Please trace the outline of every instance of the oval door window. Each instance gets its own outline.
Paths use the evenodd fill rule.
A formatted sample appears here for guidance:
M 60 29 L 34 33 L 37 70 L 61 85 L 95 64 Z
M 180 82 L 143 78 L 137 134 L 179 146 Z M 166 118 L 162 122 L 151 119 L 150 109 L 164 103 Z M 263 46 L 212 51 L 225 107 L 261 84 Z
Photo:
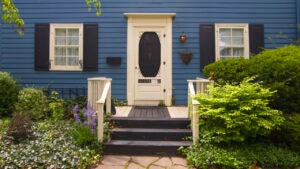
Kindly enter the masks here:
M 139 44 L 139 64 L 140 70 L 143 76 L 146 77 L 155 77 L 158 73 L 160 68 L 161 62 L 161 46 L 159 38 L 156 32 L 144 32 L 141 37 Z

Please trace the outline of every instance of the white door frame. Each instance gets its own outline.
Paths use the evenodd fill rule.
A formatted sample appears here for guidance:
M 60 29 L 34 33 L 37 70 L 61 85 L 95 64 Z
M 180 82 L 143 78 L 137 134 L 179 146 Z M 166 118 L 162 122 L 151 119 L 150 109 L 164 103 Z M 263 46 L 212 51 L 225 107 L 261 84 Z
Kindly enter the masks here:
M 137 42 L 135 37 L 136 29 L 141 27 L 150 28 L 164 28 L 166 31 L 165 37 L 166 39 L 166 52 L 163 54 L 165 59 L 164 62 L 166 63 L 165 66 L 164 78 L 165 84 L 164 104 L 170 107 L 172 96 L 172 18 L 177 14 L 173 13 L 123 13 L 128 18 L 127 35 L 127 95 L 128 105 L 147 104 L 158 105 L 159 100 L 154 102 L 152 101 L 148 101 L 144 100 L 144 101 L 135 100 L 135 85 L 134 81 L 135 77 L 135 51 Z

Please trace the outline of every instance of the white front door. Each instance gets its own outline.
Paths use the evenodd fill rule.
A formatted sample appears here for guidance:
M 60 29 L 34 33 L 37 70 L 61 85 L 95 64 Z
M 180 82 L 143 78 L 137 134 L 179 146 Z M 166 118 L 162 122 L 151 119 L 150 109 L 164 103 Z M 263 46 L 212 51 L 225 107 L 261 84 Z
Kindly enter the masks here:
M 172 18 L 176 15 L 173 13 L 130 13 L 123 14 L 128 18 L 127 43 L 127 95 L 128 105 L 157 105 L 161 102 L 168 106 L 171 105 L 172 91 Z
M 165 64 L 166 64 L 164 55 L 166 47 L 165 40 L 166 32 L 164 28 L 137 28 L 135 38 L 136 38 L 135 63 L 135 67 L 134 80 L 135 90 L 134 94 L 135 104 L 152 105 L 159 104 L 156 102 L 163 101 L 164 103 L 165 89 Z

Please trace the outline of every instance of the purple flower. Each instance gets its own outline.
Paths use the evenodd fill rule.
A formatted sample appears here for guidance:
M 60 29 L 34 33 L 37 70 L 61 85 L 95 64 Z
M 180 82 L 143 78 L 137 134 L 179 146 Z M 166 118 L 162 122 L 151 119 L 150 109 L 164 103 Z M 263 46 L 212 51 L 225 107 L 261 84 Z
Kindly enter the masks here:
M 92 107 L 90 103 L 88 103 L 87 106 L 87 108 L 83 108 L 83 113 L 84 119 L 83 123 L 81 122 L 80 117 L 78 114 L 78 105 L 77 105 L 73 108 L 73 112 L 76 123 L 84 125 L 89 127 L 92 133 L 95 133 L 97 128 L 97 117 L 95 112 Z
M 73 109 L 73 113 L 78 113 L 78 105 L 76 105 Z
M 81 122 L 79 115 L 76 113 L 74 113 L 74 116 L 76 123 L 80 124 Z
M 78 114 L 78 105 L 76 105 L 73 109 L 73 113 L 76 123 L 80 124 L 81 122 L 80 118 Z
M 86 108 L 83 108 L 83 115 L 86 119 L 88 116 L 88 114 L 86 113 L 88 113 Z

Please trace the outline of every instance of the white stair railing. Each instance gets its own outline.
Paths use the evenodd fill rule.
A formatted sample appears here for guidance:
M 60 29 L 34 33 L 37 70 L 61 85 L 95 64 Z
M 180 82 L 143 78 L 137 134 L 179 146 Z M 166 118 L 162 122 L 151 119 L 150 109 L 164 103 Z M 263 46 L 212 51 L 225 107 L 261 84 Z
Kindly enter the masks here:
M 198 127 L 199 119 L 199 113 L 197 112 L 198 108 L 201 103 L 200 102 L 192 98 L 194 97 L 196 93 L 204 93 L 209 94 L 209 91 L 207 87 L 209 85 L 213 86 L 214 82 L 215 81 L 211 80 L 200 78 L 196 78 L 196 80 L 187 80 L 188 84 L 188 107 L 189 115 L 191 119 L 191 125 L 193 141 L 193 144 L 196 144 L 199 140 L 199 125 Z M 196 84 L 196 90 L 195 92 L 194 83 Z
M 96 111 L 98 118 L 98 141 L 101 142 L 103 141 L 103 137 L 104 127 L 103 129 L 104 123 L 104 105 L 106 102 L 106 112 L 111 112 L 111 83 L 112 79 L 103 77 L 98 77 L 96 78 L 88 78 L 88 101 L 92 106 L 92 108 Z

